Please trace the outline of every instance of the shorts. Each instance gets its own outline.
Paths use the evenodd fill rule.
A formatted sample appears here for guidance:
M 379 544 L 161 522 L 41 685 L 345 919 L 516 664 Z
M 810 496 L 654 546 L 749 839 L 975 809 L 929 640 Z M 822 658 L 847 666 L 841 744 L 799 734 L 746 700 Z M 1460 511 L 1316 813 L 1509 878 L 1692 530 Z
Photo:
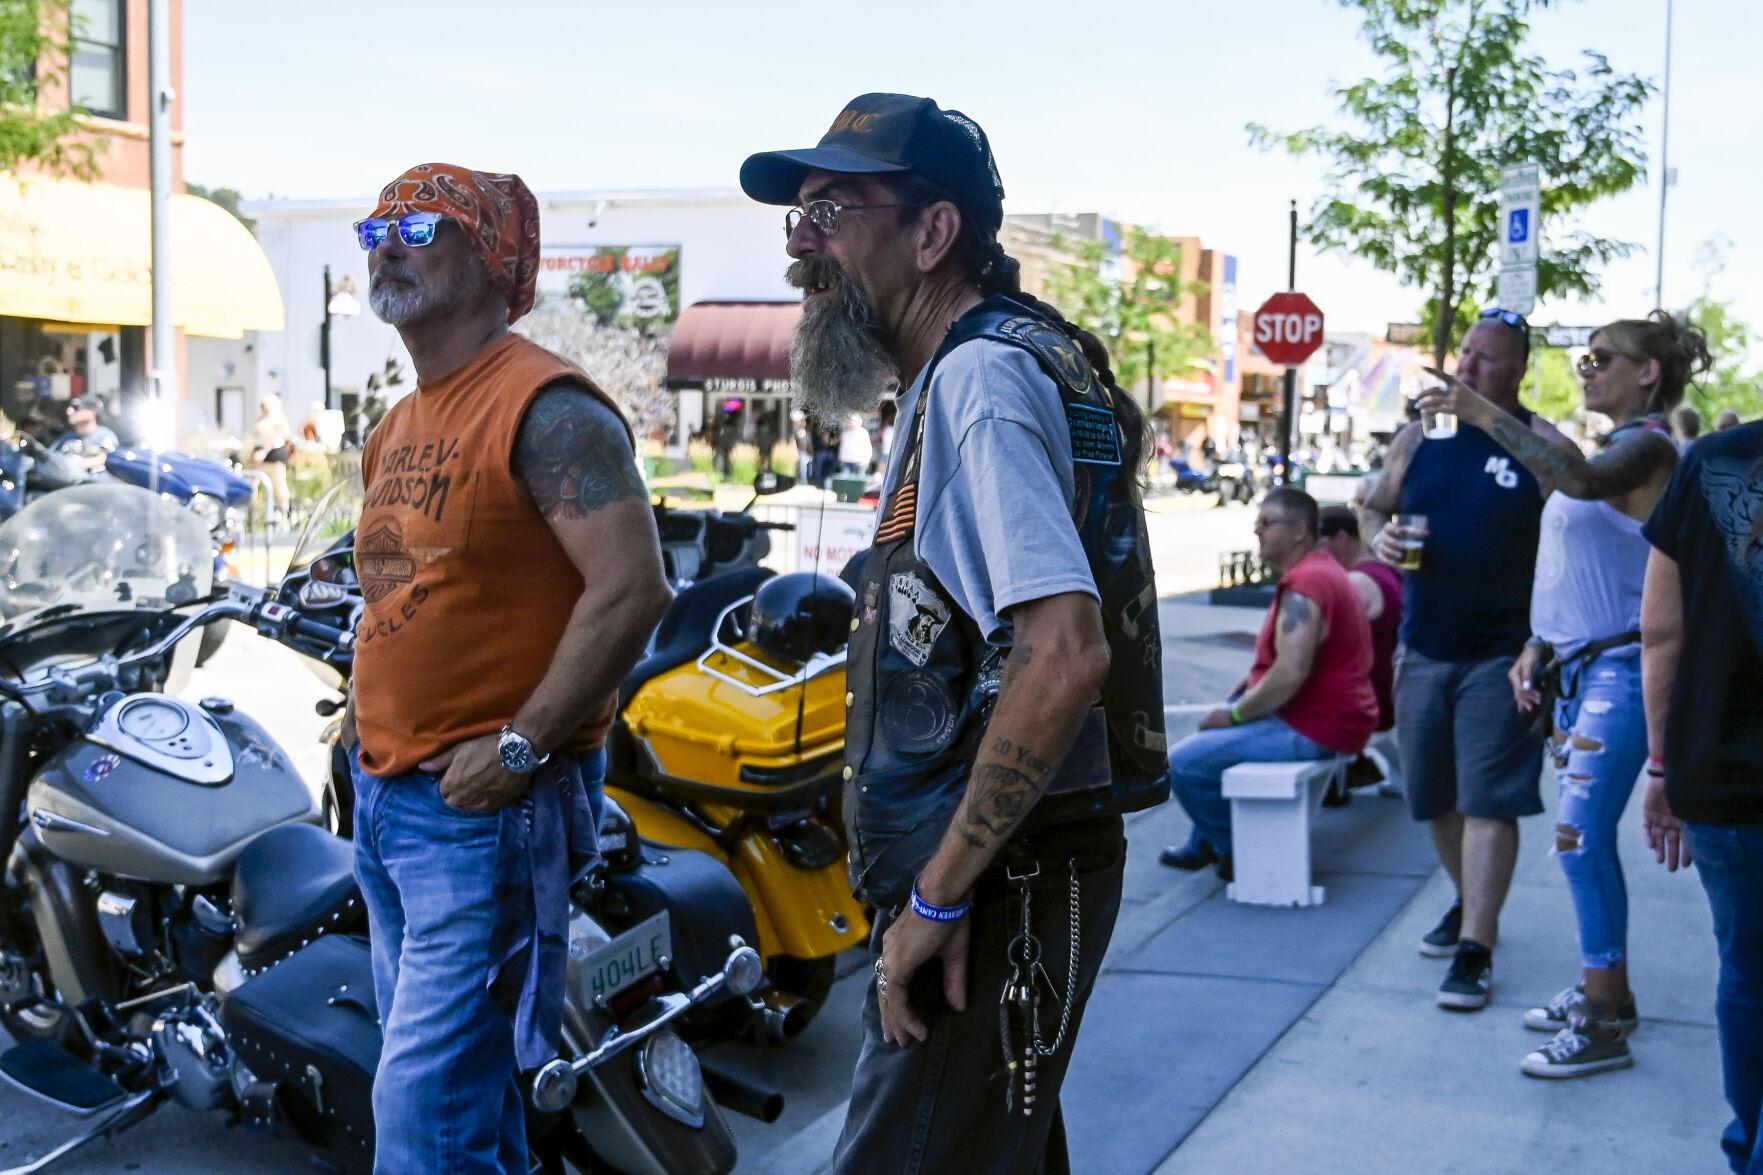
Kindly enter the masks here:
M 1516 657 L 1505 656 L 1462 662 L 1433 660 L 1406 647 L 1400 651 L 1394 686 L 1397 741 L 1411 814 L 1416 821 L 1430 821 L 1457 811 L 1467 816 L 1491 819 L 1513 819 L 1543 812 L 1540 783 L 1544 739 L 1533 716 L 1518 711 L 1507 675 Z

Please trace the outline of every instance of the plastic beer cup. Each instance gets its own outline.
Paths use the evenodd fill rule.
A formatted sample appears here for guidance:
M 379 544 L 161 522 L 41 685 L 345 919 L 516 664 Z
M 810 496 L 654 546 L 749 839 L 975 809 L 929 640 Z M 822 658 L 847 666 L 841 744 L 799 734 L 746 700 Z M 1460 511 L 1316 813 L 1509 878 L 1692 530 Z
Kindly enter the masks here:
M 1401 555 L 1396 565 L 1403 570 L 1418 571 L 1422 565 L 1423 551 L 1428 531 L 1427 516 L 1416 514 L 1396 514 L 1391 523 L 1400 530 Z

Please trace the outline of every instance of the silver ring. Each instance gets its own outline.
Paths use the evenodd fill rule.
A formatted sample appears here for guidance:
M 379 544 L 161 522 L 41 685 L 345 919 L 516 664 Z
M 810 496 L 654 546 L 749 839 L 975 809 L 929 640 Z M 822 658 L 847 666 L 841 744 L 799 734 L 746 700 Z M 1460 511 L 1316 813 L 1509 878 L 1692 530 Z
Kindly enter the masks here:
M 878 1002 L 885 1002 L 887 998 L 888 987 L 889 981 L 885 971 L 884 959 L 877 957 L 873 968 L 875 975 Z

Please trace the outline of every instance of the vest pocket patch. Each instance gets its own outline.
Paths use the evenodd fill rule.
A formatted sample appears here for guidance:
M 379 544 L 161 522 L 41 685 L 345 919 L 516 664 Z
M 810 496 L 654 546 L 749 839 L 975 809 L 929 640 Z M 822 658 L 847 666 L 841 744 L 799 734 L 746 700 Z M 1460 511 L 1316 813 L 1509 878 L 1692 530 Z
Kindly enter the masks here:
M 891 574 L 888 615 L 889 637 L 891 646 L 915 665 L 922 667 L 928 662 L 935 641 L 951 619 L 951 608 L 914 572 Z
M 957 730 L 958 709 L 949 688 L 937 674 L 923 670 L 909 670 L 893 675 L 888 681 L 879 700 L 879 722 L 887 742 L 900 751 L 916 754 L 942 752 L 953 740 Z

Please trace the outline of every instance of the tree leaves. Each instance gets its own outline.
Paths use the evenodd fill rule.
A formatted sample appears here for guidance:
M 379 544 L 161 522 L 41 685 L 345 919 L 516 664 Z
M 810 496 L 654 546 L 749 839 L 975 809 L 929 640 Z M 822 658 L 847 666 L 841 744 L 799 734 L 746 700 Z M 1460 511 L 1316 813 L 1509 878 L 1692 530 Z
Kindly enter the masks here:
M 0 0 L 0 171 L 15 171 L 20 163 L 33 161 L 50 174 L 96 179 L 98 155 L 104 140 L 71 139 L 85 128 L 81 117 L 71 109 L 48 109 L 39 98 L 42 91 L 65 93 L 66 70 L 69 59 L 70 0 Z
M 1540 57 L 1524 52 L 1530 12 L 1551 6 L 1546 0 L 1340 0 L 1361 15 L 1360 35 L 1386 65 L 1382 74 L 1336 88 L 1334 95 L 1345 124 L 1279 132 L 1255 123 L 1246 128 L 1252 146 L 1326 160 L 1328 193 L 1317 201 L 1300 233 L 1320 251 L 1354 254 L 1433 297 L 1428 318 L 1450 317 L 1454 342 L 1484 296 L 1490 295 L 1497 266 L 1499 175 L 1508 165 L 1537 162 L 1543 171 L 1542 246 L 1538 267 L 1538 294 L 1597 295 L 1602 265 L 1635 250 L 1634 244 L 1564 227 L 1575 211 L 1645 180 L 1647 158 L 1637 117 L 1655 88 L 1648 80 L 1616 71 L 1602 54 L 1586 49 L 1575 69 L 1553 69 Z M 1454 192 L 1454 242 L 1445 233 L 1446 175 Z M 1452 289 L 1452 306 L 1439 306 L 1439 290 Z M 1446 156 L 1447 113 L 1453 130 Z

